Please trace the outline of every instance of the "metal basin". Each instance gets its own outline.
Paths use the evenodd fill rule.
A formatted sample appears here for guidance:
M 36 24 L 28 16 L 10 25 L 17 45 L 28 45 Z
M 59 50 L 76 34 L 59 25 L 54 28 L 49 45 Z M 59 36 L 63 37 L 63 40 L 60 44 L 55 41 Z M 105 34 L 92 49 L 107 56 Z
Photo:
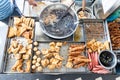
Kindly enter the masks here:
M 78 26 L 78 20 L 77 15 L 73 9 L 69 9 L 68 14 L 63 18 L 59 21 L 58 22 L 54 22 L 51 24 L 46 25 L 44 21 L 46 17 L 47 17 L 52 14 L 53 15 L 57 16 L 56 17 L 56 21 L 60 19 L 61 15 L 62 17 L 65 12 L 65 10 L 69 7 L 63 4 L 57 3 L 55 4 L 53 4 L 49 5 L 45 8 L 43 10 L 40 14 L 40 26 L 43 32 L 48 36 L 52 38 L 59 39 L 61 39 L 66 38 L 70 36 L 76 31 L 76 27 Z M 48 20 L 48 21 L 52 21 L 50 20 L 52 19 Z

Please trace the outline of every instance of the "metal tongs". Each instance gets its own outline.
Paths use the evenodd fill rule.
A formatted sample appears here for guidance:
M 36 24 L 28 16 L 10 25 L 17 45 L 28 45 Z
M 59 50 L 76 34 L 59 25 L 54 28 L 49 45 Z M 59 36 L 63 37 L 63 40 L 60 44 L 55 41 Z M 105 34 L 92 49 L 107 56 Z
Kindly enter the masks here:
M 57 23 L 63 19 L 68 13 L 69 10 L 75 2 L 75 0 L 72 2 L 72 3 L 65 11 L 61 16 L 56 22 Z

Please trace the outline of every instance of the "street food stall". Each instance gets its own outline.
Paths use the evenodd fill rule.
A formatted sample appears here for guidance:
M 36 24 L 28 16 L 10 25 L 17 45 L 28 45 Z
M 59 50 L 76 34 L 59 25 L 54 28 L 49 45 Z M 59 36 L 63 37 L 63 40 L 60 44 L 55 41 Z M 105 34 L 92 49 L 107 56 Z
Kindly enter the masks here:
M 0 49 L 1 53 L 0 58 L 0 80 L 6 79 L 15 80 L 54 80 L 86 80 L 90 77 L 90 80 L 107 80 L 107 79 L 111 80 L 115 79 L 119 80 L 120 69 L 120 48 L 119 39 L 120 41 L 119 30 L 120 23 L 119 14 L 119 6 L 120 1 L 114 0 L 116 1 L 102 0 L 46 0 L 41 1 L 37 0 L 37 6 L 33 6 L 29 5 L 27 0 L 22 0 L 22 2 L 16 1 L 19 8 L 19 12 L 23 14 L 19 16 L 10 16 L 8 20 L 7 20 L 3 20 L 0 24 L 0 34 L 3 36 L 0 36 L 0 44 L 1 48 Z M 105 3 L 110 2 L 110 5 Z M 8 22 L 5 24 L 6 21 Z

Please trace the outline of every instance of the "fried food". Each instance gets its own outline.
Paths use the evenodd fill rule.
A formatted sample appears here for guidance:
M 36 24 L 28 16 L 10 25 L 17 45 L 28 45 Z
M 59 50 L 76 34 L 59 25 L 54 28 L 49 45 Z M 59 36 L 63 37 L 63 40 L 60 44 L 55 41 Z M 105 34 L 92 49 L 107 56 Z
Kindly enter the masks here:
M 34 24 L 34 19 L 28 18 L 26 18 L 22 16 L 21 18 L 15 17 L 14 18 L 14 27 L 10 27 L 9 30 L 8 37 L 10 38 L 15 36 L 19 37 L 22 36 L 28 39 L 32 39 L 33 37 L 33 32 L 34 28 L 33 30 Z
M 27 60 L 26 63 L 26 67 L 25 72 L 30 72 L 31 60 Z
M 58 42 L 57 41 L 56 46 L 60 47 L 64 44 L 62 42 Z
M 34 46 L 38 46 L 38 42 L 36 41 L 32 44 L 34 44 Z
M 85 47 L 83 44 L 77 45 L 79 44 L 73 44 L 69 46 L 69 51 L 68 49 L 69 55 L 68 53 L 68 58 L 66 66 L 68 68 L 80 68 L 80 67 L 85 65 L 90 62 L 92 61 L 83 55 L 83 54 Z
M 40 66 L 38 68 L 37 66 L 37 71 L 40 72 L 44 69 Z
M 35 47 L 34 46 L 33 51 L 37 51 L 38 49 L 39 48 Z
M 45 25 L 48 25 L 53 23 L 56 22 L 57 18 L 57 16 L 55 14 L 51 14 L 49 15 L 43 19 Z
M 66 67 L 69 68 L 73 68 L 73 63 L 71 62 L 67 62 Z
M 78 14 L 78 18 L 81 19 L 86 19 L 87 17 L 86 15 L 85 17 L 85 12 L 81 11 L 79 11 Z
M 43 59 L 42 61 L 41 59 L 41 64 L 44 68 L 48 66 L 49 62 L 49 60 L 47 59 Z
M 118 22 L 110 22 L 108 25 L 109 30 L 110 34 L 111 41 L 113 50 L 115 50 L 120 49 L 120 34 L 119 36 L 120 32 L 120 23 Z
M 33 59 L 36 60 L 37 58 L 36 54 L 35 56 L 34 54 Z
M 35 70 L 36 69 L 36 65 L 32 65 L 32 69 Z
M 40 63 L 38 62 L 34 65 L 36 65 L 36 67 L 40 66 Z
M 53 64 L 49 65 L 48 66 L 49 71 L 50 70 L 54 70 L 55 69 L 55 65 Z
M 37 57 L 37 59 L 38 64 L 41 60 L 40 56 L 38 59 Z
M 28 54 L 23 54 L 22 59 L 28 60 L 30 57 L 30 55 Z
M 36 55 L 38 55 L 38 56 L 42 53 L 39 51 L 40 50 L 36 51 Z
M 17 59 L 18 60 L 22 58 L 22 55 L 20 54 L 15 54 L 15 59 Z
M 16 70 L 21 71 L 23 70 L 21 68 L 22 66 L 23 59 L 19 59 L 21 60 L 17 60 L 14 65 L 13 65 L 11 69 L 13 70 L 11 71 L 18 71 Z
M 9 27 L 8 39 L 9 38 L 16 36 L 15 35 L 15 31 L 14 33 L 15 29 L 14 27 Z
M 35 65 L 37 61 L 38 60 L 33 60 L 32 63 L 33 64 Z
M 87 43 L 86 47 L 90 53 L 93 52 L 97 51 L 99 54 L 101 50 L 109 50 L 110 48 L 109 47 L 109 43 L 110 42 L 106 41 L 103 43 L 99 41 L 97 41 L 94 39 L 90 40 L 92 41 L 87 42 Z

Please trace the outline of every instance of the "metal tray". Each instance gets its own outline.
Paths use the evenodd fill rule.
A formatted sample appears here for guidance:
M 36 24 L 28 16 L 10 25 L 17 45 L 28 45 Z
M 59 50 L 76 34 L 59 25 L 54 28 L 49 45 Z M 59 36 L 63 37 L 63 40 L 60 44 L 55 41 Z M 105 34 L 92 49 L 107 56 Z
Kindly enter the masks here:
M 3 67 L 3 73 L 20 73 L 20 72 L 13 72 L 11 70 L 12 67 L 15 64 L 16 61 L 15 58 L 12 58 L 13 57 L 13 54 L 8 54 L 8 52 L 7 51 L 9 47 L 12 40 L 15 39 L 20 42 L 19 43 L 22 43 L 22 45 L 26 45 L 26 39 L 22 37 L 7 38 L 7 40 L 6 40 L 6 45 L 5 46 L 6 48 L 5 48 L 4 64 L 3 64 L 4 67 Z M 14 17 L 12 16 L 12 17 L 10 17 L 8 26 L 13 26 L 13 23 L 14 23 Z M 35 36 L 35 29 L 33 29 L 33 31 L 34 32 L 33 35 L 34 35 L 32 40 L 34 40 L 34 36 Z M 25 59 L 23 63 L 23 69 L 26 67 L 26 65 L 24 65 Z M 31 56 L 30 56 L 30 60 L 32 61 L 32 54 L 31 54 Z M 24 72 L 24 73 L 30 73 L 31 72 L 31 69 L 30 72 Z M 30 18 L 36 19 L 34 17 L 29 17 Z M 33 44 L 32 44 L 32 47 L 33 47 Z M 26 17 L 27 19 L 28 17 Z M 33 53 L 32 51 L 31 53 Z M 34 27 L 35 28 L 35 27 Z M 30 64 L 31 65 L 31 64 Z M 30 67 L 31 67 L 31 66 Z
M 84 25 L 85 37 L 86 41 L 91 41 L 89 40 L 96 39 L 98 41 L 104 42 L 104 41 L 108 40 L 108 34 L 106 30 L 106 27 L 103 20 L 97 19 L 85 19 L 84 21 Z M 97 25 L 100 24 L 100 26 Z M 93 24 L 94 26 L 92 26 Z M 93 29 L 91 28 L 93 27 Z M 88 32 L 89 30 L 89 34 Z M 101 30 L 100 31 L 100 29 L 101 29 Z M 92 31 L 94 32 L 91 32 Z M 98 31 L 99 31 L 99 32 L 98 33 Z
M 70 44 L 86 44 L 83 42 L 67 42 L 67 44 L 62 46 L 60 51 L 60 55 L 65 59 L 62 61 L 62 68 L 58 69 L 50 70 L 48 68 L 44 68 L 42 72 L 40 73 L 51 73 L 49 74 L 56 73 L 74 73 L 75 72 L 84 73 L 88 72 L 87 66 L 85 67 L 81 67 L 77 69 L 69 69 L 65 67 L 65 66 L 67 62 L 68 56 L 67 57 L 68 53 L 68 48 Z M 49 47 L 49 43 L 51 42 L 47 41 L 49 42 L 39 42 L 38 50 L 39 49 L 40 50 L 45 48 L 46 49 L 50 48 Z M 85 52 L 82 54 L 86 56 L 86 53 Z M 56 42 L 58 42 L 57 40 Z M 35 72 L 37 72 L 36 70 Z

